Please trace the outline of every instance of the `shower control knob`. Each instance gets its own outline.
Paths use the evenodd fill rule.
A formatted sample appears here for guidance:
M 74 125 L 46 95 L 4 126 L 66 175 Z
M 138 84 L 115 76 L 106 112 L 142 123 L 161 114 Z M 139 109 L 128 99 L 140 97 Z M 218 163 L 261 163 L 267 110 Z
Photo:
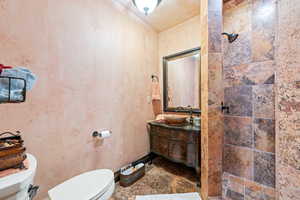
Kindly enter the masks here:
M 224 112 L 225 110 L 227 115 L 228 114 L 230 113 L 229 110 L 230 109 L 229 106 L 225 106 L 223 102 L 221 102 L 221 109 L 224 114 Z

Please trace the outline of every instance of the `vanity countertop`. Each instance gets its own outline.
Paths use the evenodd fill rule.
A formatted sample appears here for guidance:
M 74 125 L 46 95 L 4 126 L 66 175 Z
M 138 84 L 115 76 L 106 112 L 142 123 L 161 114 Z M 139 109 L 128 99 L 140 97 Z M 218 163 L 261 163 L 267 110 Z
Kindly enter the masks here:
M 163 127 L 175 130 L 192 131 L 199 131 L 199 132 L 201 131 L 201 127 L 199 126 L 192 125 L 187 123 L 188 124 L 180 125 L 176 125 L 166 124 L 165 122 L 158 120 L 154 120 L 156 121 L 151 121 L 147 123 L 153 126 L 156 126 Z

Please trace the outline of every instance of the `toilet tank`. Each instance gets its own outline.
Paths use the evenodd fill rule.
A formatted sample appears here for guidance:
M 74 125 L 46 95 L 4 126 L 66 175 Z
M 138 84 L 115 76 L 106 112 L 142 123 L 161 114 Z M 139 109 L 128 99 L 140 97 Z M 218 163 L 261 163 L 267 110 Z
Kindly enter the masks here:
M 1 178 L 0 179 L 0 200 L 27 200 L 29 199 L 29 195 L 28 191 L 30 187 L 33 183 L 33 181 L 36 171 L 37 166 L 37 162 L 34 156 L 30 154 L 27 154 L 27 158 L 29 162 L 29 169 L 22 171 L 18 173 L 14 174 Z

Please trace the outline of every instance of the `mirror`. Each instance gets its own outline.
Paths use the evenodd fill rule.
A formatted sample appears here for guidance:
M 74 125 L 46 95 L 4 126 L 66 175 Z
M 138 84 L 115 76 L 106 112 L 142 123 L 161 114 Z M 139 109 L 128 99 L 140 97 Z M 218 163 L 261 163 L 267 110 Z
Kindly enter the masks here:
M 189 50 L 168 56 L 163 58 L 163 85 L 164 107 L 164 112 L 187 112 L 200 113 L 200 48 L 195 48 Z

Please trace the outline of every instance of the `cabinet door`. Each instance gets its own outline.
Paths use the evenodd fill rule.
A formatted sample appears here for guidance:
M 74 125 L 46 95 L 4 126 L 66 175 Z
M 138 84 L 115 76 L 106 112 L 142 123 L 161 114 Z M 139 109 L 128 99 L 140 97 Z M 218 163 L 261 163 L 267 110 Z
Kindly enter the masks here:
M 187 165 L 192 167 L 196 167 L 197 162 L 196 161 L 197 158 L 196 147 L 198 145 L 194 144 L 188 144 L 187 147 Z
M 198 142 L 196 140 L 196 136 L 194 132 L 183 131 L 177 130 L 173 130 L 170 135 L 170 138 L 173 140 L 181 141 L 187 143 L 194 143 Z
M 172 131 L 171 130 L 167 128 L 161 127 L 152 126 L 151 129 L 151 133 L 152 133 L 160 137 L 164 137 L 169 138 Z
M 152 135 L 151 138 L 151 151 L 158 154 L 168 157 L 168 149 L 169 151 L 168 139 L 154 135 Z
M 173 160 L 179 162 L 186 163 L 187 157 L 187 144 L 183 142 L 171 140 L 169 142 L 169 157 Z

